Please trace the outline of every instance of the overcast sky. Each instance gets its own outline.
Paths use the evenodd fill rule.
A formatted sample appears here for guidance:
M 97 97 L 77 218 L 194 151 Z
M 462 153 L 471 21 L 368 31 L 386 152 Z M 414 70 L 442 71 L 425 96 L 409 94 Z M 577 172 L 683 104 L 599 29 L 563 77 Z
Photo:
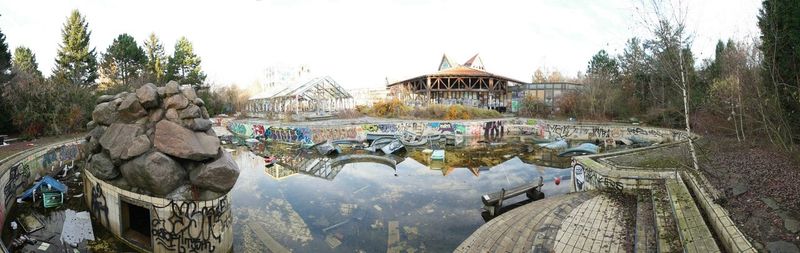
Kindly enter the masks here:
M 557 0 L 490 1 L 442 0 L 377 1 L 313 0 L 183 1 L 101 1 L 95 0 L 69 1 L 10 0 L 0 2 L 0 27 L 11 49 L 21 45 L 30 47 L 36 55 L 41 71 L 48 75 L 53 68 L 62 26 L 72 9 L 77 9 L 86 16 L 91 32 L 91 44 L 100 54 L 121 33 L 132 34 L 140 43 L 153 31 L 163 40 L 168 54 L 172 53 L 175 41 L 184 35 L 192 42 L 211 83 L 248 85 L 264 78 L 264 69 L 269 66 L 285 64 L 307 64 L 317 73 L 329 75 L 346 87 L 382 87 L 386 79 L 399 80 L 436 71 L 442 52 L 461 64 L 475 53 L 480 53 L 488 71 L 529 82 L 536 68 L 560 70 L 565 75 L 574 76 L 577 71 L 584 71 L 591 56 L 603 48 L 613 54 L 619 53 L 627 39 L 633 36 L 648 36 L 641 27 L 640 14 L 635 8 L 637 1 Z M 693 51 L 700 60 L 712 56 L 716 39 L 739 39 L 758 35 L 756 18 L 760 5 L 760 0 L 698 0 L 689 2 L 688 26 L 694 35 Z

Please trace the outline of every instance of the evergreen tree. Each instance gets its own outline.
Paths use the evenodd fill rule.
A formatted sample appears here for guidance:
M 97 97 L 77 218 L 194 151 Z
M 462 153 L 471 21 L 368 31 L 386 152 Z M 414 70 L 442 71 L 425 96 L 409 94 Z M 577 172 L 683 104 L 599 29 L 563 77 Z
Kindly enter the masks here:
M 38 64 L 36 61 L 35 54 L 29 48 L 22 46 L 16 48 L 13 57 L 12 65 L 15 71 L 26 72 L 31 74 L 38 78 L 42 78 L 43 76 L 41 72 L 38 68 Z
M 145 69 L 146 76 L 149 81 L 159 83 L 163 83 L 165 82 L 164 78 L 166 73 L 166 58 L 163 45 L 155 33 L 151 33 L 147 40 L 144 42 L 146 53 L 147 59 L 147 63 Z
M 104 75 L 112 79 L 114 84 L 120 84 L 126 87 L 130 85 L 131 81 L 139 77 L 142 73 L 147 59 L 144 51 L 137 43 L 133 37 L 127 34 L 121 34 L 116 38 L 108 48 L 103 57 L 103 63 L 101 66 Z
M 605 50 L 601 50 L 595 55 L 594 55 L 588 64 L 587 74 L 594 75 L 599 75 L 609 79 L 614 82 L 619 75 L 619 69 L 617 61 L 613 58 L 609 56 Z
M 0 87 L 6 83 L 10 80 L 12 76 L 11 69 L 11 54 L 9 50 L 8 46 L 5 40 L 7 36 L 5 36 L 0 29 Z
M 64 82 L 84 86 L 93 85 L 98 76 L 97 71 L 97 62 L 95 50 L 89 48 L 89 41 L 91 33 L 88 28 L 88 23 L 78 10 L 73 10 L 62 29 L 62 41 L 56 59 L 56 65 L 53 72 L 55 79 L 59 82 Z
M 763 58 L 763 77 L 766 84 L 776 93 L 787 120 L 788 125 L 795 139 L 800 139 L 800 63 L 800 28 L 800 4 L 795 0 L 764 0 L 758 18 L 758 25 L 761 31 L 761 35 Z
M 175 45 L 174 55 L 168 58 L 168 68 L 167 80 L 174 80 L 182 84 L 202 84 L 206 78 L 206 74 L 202 70 L 200 66 L 202 60 L 193 51 L 192 43 L 182 36 Z
M 0 132 L 8 132 L 12 130 L 11 117 L 7 100 L 5 97 L 6 91 L 5 91 L 12 76 L 11 69 L 11 55 L 9 51 L 8 46 L 5 40 L 5 36 L 0 29 Z

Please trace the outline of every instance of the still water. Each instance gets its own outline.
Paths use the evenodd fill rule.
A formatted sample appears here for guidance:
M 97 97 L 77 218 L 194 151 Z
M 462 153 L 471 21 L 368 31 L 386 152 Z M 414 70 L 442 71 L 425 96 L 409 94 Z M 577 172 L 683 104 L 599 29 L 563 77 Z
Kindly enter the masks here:
M 288 248 L 296 252 L 382 252 L 396 250 L 414 252 L 450 252 L 486 221 L 481 214 L 482 206 L 481 195 L 530 182 L 541 176 L 545 179 L 543 191 L 548 198 L 570 192 L 570 170 L 535 165 L 554 160 L 563 167 L 564 159 L 550 159 L 551 154 L 522 143 L 508 143 L 500 145 L 472 144 L 468 147 L 447 149 L 447 163 L 431 162 L 427 160 L 430 155 L 419 150 L 410 150 L 403 155 L 380 159 L 341 159 L 321 157 L 311 152 L 300 151 L 287 146 L 261 144 L 253 149 L 242 147 L 235 148 L 234 156 L 241 169 L 241 174 L 232 194 L 235 233 L 234 252 L 264 252 L 268 249 Z M 266 153 L 278 157 L 279 163 L 268 168 L 262 155 Z M 505 202 L 512 203 L 525 200 L 525 194 Z M 555 184 L 554 177 L 561 177 L 560 185 Z

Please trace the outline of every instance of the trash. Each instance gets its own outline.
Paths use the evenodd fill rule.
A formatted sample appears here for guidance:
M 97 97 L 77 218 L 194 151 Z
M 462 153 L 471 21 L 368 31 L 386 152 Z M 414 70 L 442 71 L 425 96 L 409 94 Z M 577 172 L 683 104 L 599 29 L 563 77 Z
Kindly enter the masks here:
M 431 159 L 432 160 L 439 160 L 444 161 L 445 157 L 445 150 L 435 150 L 432 152 Z
M 327 235 L 325 239 L 325 242 L 333 249 L 337 247 L 343 243 L 338 239 L 335 237 L 331 235 Z
M 41 180 L 37 182 L 20 196 L 19 199 L 25 200 L 25 199 L 33 197 L 34 202 L 36 198 L 36 194 L 37 190 L 41 192 L 43 201 L 44 208 L 60 206 L 63 202 L 63 195 L 67 190 L 67 186 L 63 184 L 59 181 L 49 176 L 44 176 Z
M 37 249 L 41 251 L 46 251 L 50 246 L 50 244 L 45 242 L 42 242 L 40 246 Z
M 25 244 L 29 244 L 33 245 L 38 241 L 34 239 L 33 239 L 28 236 L 24 234 L 16 238 L 12 239 L 10 246 L 12 249 L 21 247 L 21 246 Z
M 27 214 L 23 214 L 18 218 L 18 222 L 21 226 L 24 232 L 29 233 L 31 233 L 39 230 L 45 227 L 44 226 L 44 225 L 40 218 L 37 217 L 32 215 Z
M 383 154 L 392 154 L 405 148 L 405 147 L 399 140 L 395 140 L 382 147 L 381 146 L 381 150 L 385 153 Z
M 382 208 L 376 204 L 377 205 L 372 206 L 378 211 L 382 211 Z
M 75 195 L 72 197 L 76 198 L 80 198 L 84 196 L 84 193 L 80 193 L 82 194 Z
M 77 247 L 78 244 L 84 240 L 95 240 L 95 238 L 92 227 L 90 216 L 88 212 L 77 212 L 69 209 L 65 211 L 65 219 L 61 234 L 61 240 L 65 243 L 73 247 Z

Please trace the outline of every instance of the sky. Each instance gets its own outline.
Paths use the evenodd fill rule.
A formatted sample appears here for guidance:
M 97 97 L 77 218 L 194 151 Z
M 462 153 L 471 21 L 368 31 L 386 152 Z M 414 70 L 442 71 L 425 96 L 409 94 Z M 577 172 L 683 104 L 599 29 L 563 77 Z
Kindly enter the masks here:
M 178 38 L 185 35 L 194 45 L 195 53 L 202 58 L 202 68 L 208 74 L 207 82 L 217 85 L 237 84 L 244 87 L 265 80 L 265 68 L 272 66 L 308 65 L 317 75 L 329 75 L 346 88 L 383 88 L 386 80 L 397 81 L 436 71 L 443 52 L 456 62 L 462 63 L 479 52 L 487 71 L 528 82 L 536 69 L 558 70 L 565 76 L 575 76 L 578 71 L 584 71 L 591 56 L 603 48 L 611 54 L 620 54 L 626 40 L 634 36 L 646 38 L 649 32 L 642 25 L 642 11 L 638 0 L 574 0 L 569 1 L 553 0 L 489 1 L 465 0 L 350 1 L 341 0 L 157 1 L 111 1 L 89 0 L 72 1 L 10 0 L 0 2 L 0 27 L 11 49 L 21 45 L 31 48 L 36 55 L 40 70 L 47 76 L 51 72 L 61 38 L 61 29 L 71 10 L 78 9 L 87 19 L 91 33 L 90 43 L 100 55 L 120 33 L 128 33 L 142 43 L 152 31 L 163 41 L 167 53 L 171 54 Z M 757 15 L 761 5 L 759 0 L 698 0 L 686 2 L 688 31 L 692 34 L 693 51 L 698 59 L 712 58 L 717 39 L 746 39 L 758 36 Z

